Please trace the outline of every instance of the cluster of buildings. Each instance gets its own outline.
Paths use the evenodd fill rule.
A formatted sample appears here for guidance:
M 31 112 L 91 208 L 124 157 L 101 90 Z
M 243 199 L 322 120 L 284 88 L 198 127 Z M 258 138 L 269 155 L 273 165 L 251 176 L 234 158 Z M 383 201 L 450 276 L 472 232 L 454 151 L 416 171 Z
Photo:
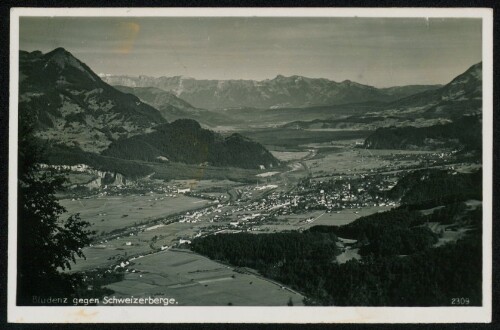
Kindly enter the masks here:
M 348 208 L 355 208 L 377 206 L 395 206 L 395 202 L 386 194 L 397 184 L 397 178 L 393 175 L 364 175 L 364 174 L 354 179 L 341 176 L 336 179 L 332 179 L 327 181 L 320 181 L 308 180 L 302 181 L 298 188 L 299 193 L 296 197 L 293 205 L 299 208 L 310 209 L 316 209 L 337 210 Z

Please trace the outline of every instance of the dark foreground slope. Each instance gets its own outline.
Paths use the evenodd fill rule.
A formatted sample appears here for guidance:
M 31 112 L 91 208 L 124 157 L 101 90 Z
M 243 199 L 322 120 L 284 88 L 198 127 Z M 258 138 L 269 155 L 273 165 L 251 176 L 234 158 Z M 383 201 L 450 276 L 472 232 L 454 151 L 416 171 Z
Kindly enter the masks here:
M 258 168 L 262 165 L 267 168 L 279 165 L 278 160 L 260 144 L 252 141 L 238 134 L 234 134 L 226 137 L 203 128 L 194 120 L 183 119 L 156 127 L 156 131 L 148 134 L 140 135 L 114 142 L 101 154 L 118 158 L 151 161 L 168 161 L 181 162 L 189 164 L 205 164 L 215 166 L 231 166 L 245 168 Z

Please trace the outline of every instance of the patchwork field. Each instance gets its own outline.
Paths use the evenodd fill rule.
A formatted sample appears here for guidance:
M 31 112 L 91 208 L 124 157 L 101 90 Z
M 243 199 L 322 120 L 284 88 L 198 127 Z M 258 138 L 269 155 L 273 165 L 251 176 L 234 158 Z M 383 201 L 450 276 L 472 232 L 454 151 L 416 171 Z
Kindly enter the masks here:
M 365 207 L 357 209 L 346 209 L 341 211 L 329 213 L 325 213 L 321 216 L 317 218 L 313 221 L 307 224 L 309 227 L 317 225 L 335 226 L 339 226 L 347 224 L 352 222 L 361 217 L 367 216 L 379 212 L 389 211 L 392 207 L 383 207 L 377 206 L 375 207 Z
M 397 165 L 401 167 L 419 164 L 418 155 L 430 154 L 433 152 L 421 151 L 393 150 L 346 149 L 341 152 L 319 153 L 316 158 L 305 161 L 313 175 L 328 173 L 363 173 L 372 170 L 383 169 L 392 166 Z M 408 159 L 395 161 L 387 157 L 395 155 L 399 156 L 408 155 L 415 156 Z
M 273 151 L 275 150 L 271 151 L 272 155 L 281 161 L 288 161 L 299 160 L 309 155 L 309 151 Z
M 330 143 L 334 141 L 350 139 L 365 139 L 370 133 L 370 131 L 358 130 L 325 131 L 310 131 L 297 129 L 281 128 L 274 128 L 272 129 L 257 129 L 250 131 L 242 131 L 241 134 L 250 138 L 266 146 L 277 146 L 291 148 L 312 143 L 322 143 L 326 142 Z
M 218 167 L 208 166 L 192 165 L 188 164 L 171 162 L 165 163 L 147 163 L 145 162 L 141 164 L 152 167 L 155 173 L 153 177 L 157 179 L 168 180 L 182 179 L 199 181 L 204 180 L 226 180 L 239 181 L 244 180 L 258 173 L 258 169 L 247 169 L 231 167 Z
M 208 190 L 220 188 L 220 189 L 227 190 L 229 187 L 241 185 L 241 183 L 233 181 L 227 180 L 206 180 L 202 179 L 202 180 L 193 179 L 191 180 L 173 180 L 169 182 L 172 184 L 176 184 L 185 187 L 189 187 L 195 189 L 199 191 L 203 191 Z
M 111 240 L 107 240 L 83 249 L 86 259 L 77 259 L 76 264 L 72 267 L 72 271 L 76 271 L 85 270 L 97 267 L 107 267 L 119 263 L 120 258 L 128 258 L 148 253 L 153 249 L 158 249 L 164 246 L 171 246 L 175 243 L 178 243 L 180 239 L 191 238 L 204 227 L 209 225 L 209 223 L 200 224 L 184 223 L 175 222 L 167 225 L 156 225 L 148 227 L 137 232 L 131 236 L 129 235 L 116 238 Z
M 192 306 L 212 306 L 216 305 L 223 306 L 229 305 L 242 306 L 286 306 L 290 299 L 294 305 L 302 305 L 303 296 L 286 288 L 279 284 L 247 272 L 239 272 L 229 267 L 188 251 L 172 250 L 165 251 L 134 260 L 127 268 L 127 272 L 123 281 L 106 286 L 115 291 L 114 295 L 118 297 L 123 296 L 151 296 L 175 298 L 179 305 Z
M 341 226 L 352 222 L 361 217 L 388 210 L 392 207 L 364 207 L 366 208 L 354 209 L 346 209 L 341 211 L 329 213 L 322 211 L 316 211 L 299 214 L 289 215 L 281 215 L 277 217 L 281 223 L 275 224 L 268 224 L 259 226 L 260 231 L 271 231 L 269 232 L 290 230 L 307 229 L 313 226 L 321 225 L 328 226 Z M 313 219 L 309 221 L 305 221 L 308 219 Z

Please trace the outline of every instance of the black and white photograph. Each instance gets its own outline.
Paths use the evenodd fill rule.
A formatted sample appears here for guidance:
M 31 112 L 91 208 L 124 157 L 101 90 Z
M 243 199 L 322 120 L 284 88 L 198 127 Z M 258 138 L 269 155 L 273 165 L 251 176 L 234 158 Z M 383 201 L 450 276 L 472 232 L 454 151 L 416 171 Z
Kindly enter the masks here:
M 492 126 L 492 13 L 487 9 L 334 9 L 330 8 L 148 9 L 18 8 L 11 12 L 9 227 L 9 322 L 18 322 L 264 322 L 489 322 L 491 318 Z

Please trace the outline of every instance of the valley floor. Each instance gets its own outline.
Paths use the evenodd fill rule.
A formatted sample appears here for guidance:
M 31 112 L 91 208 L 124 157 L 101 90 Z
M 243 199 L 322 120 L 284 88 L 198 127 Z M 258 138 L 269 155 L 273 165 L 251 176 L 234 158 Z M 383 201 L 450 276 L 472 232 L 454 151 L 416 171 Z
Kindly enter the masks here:
M 448 151 L 367 150 L 357 148 L 355 140 L 338 140 L 330 143 L 308 144 L 272 152 L 287 165 L 281 169 L 250 172 L 247 183 L 227 180 L 205 179 L 163 181 L 150 176 L 140 182 L 117 187 L 107 187 L 84 197 L 75 196 L 61 200 L 68 213 L 80 213 L 83 220 L 89 221 L 98 233 L 92 245 L 83 249 L 87 259 L 78 259 L 71 272 L 87 272 L 94 269 L 124 272 L 123 280 L 105 286 L 114 291 L 114 296 L 149 295 L 175 298 L 180 305 L 272 305 L 303 304 L 303 295 L 281 284 L 263 277 L 257 273 L 214 261 L 190 251 L 187 247 L 195 238 L 228 233 L 248 232 L 255 234 L 297 231 L 301 232 L 315 226 L 339 226 L 348 224 L 361 217 L 389 210 L 398 206 L 398 202 L 378 196 L 393 187 L 403 175 L 416 169 L 429 167 L 463 169 L 476 165 L 465 162 L 451 162 Z M 361 259 L 354 241 L 341 238 L 343 251 L 335 259 L 341 265 L 352 259 Z M 438 245 L 457 240 L 464 235 L 464 230 L 452 233 L 442 229 L 445 234 Z M 344 184 L 331 191 L 322 187 L 331 180 L 339 180 Z

